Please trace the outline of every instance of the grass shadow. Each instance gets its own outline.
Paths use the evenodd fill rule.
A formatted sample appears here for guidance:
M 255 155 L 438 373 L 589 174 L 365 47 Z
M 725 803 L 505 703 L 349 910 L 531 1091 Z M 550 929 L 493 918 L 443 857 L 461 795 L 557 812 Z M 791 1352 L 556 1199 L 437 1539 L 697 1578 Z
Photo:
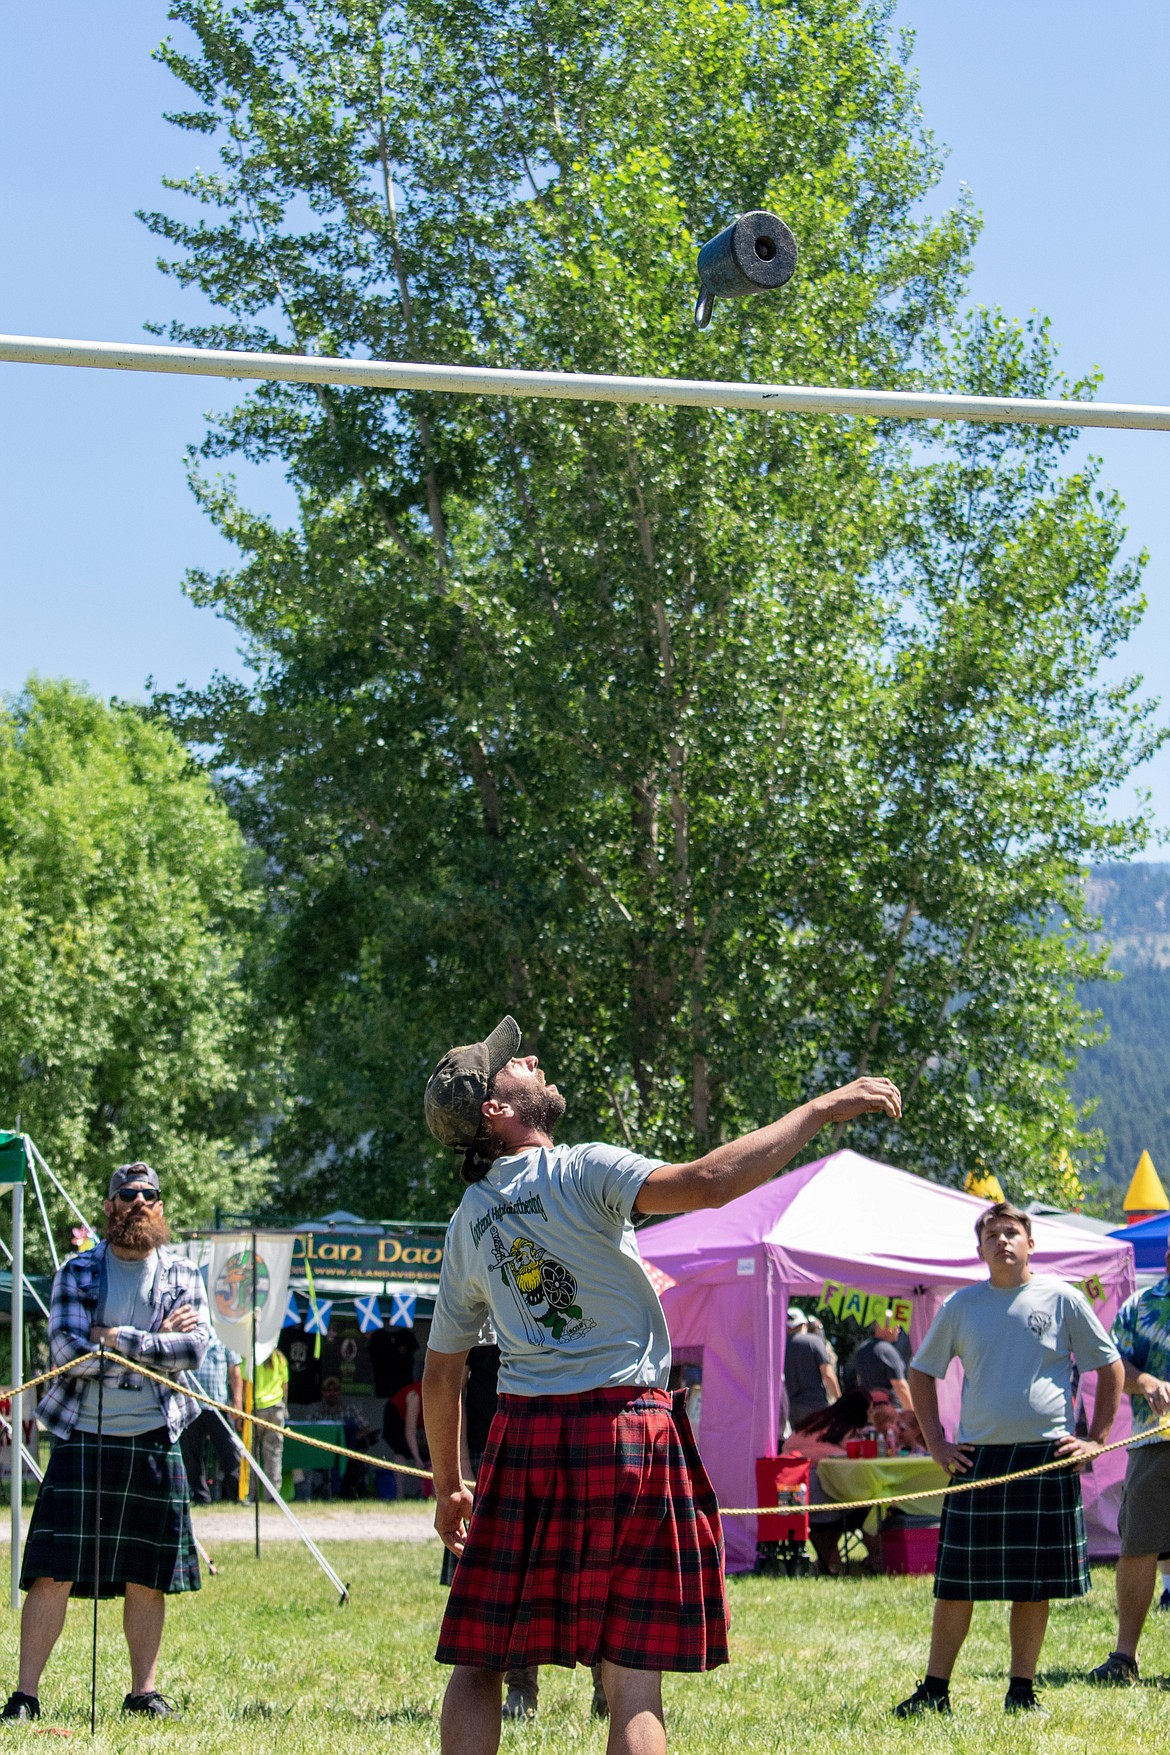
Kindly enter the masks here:
M 1036 1678 L 1038 1687 L 1062 1688 L 1071 1684 L 1085 1684 L 1093 1688 L 1094 1692 L 1106 1697 L 1111 1693 L 1125 1693 L 1128 1687 L 1114 1684 L 1089 1684 L 1087 1670 L 1056 1666 L 1043 1670 Z M 1170 1690 L 1170 1676 L 1142 1676 L 1133 1687 L 1161 1691 Z

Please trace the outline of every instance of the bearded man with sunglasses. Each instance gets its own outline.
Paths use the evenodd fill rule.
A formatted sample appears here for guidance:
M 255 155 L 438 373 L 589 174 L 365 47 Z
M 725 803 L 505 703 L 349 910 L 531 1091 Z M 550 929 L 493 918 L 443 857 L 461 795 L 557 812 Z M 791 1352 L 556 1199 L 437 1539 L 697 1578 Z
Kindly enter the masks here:
M 96 1517 L 101 1516 L 99 1596 L 125 1596 L 123 1622 L 130 1657 L 131 1685 L 123 1711 L 166 1718 L 174 1711 L 155 1686 L 167 1595 L 201 1588 L 189 1510 L 189 1490 L 178 1441 L 180 1433 L 198 1414 L 198 1404 L 175 1388 L 159 1385 L 122 1363 L 107 1363 L 102 1388 L 102 1474 L 99 1506 L 97 1467 L 99 1363 L 94 1359 L 53 1380 L 37 1411 L 55 1443 L 32 1517 L 23 1560 L 21 1585 L 27 1592 L 22 1618 L 19 1683 L 0 1716 L 13 1721 L 39 1718 L 40 1676 L 61 1632 L 70 1595 L 94 1596 Z M 53 1282 L 49 1322 L 51 1364 L 62 1366 L 102 1346 L 173 1381 L 201 1364 L 210 1336 L 208 1305 L 201 1276 L 193 1264 L 165 1249 L 169 1239 L 157 1174 L 148 1164 L 138 1161 L 115 1169 L 107 1189 L 105 1241 L 64 1263 Z

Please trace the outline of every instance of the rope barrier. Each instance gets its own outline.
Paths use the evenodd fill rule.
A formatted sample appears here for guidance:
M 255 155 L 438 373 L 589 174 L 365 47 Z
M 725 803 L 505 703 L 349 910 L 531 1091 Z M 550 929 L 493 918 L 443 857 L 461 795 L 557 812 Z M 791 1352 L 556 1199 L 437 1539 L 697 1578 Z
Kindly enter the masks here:
M 99 1355 L 98 1350 L 94 1349 L 62 1365 L 51 1368 L 13 1388 L 0 1388 L 0 1396 L 11 1399 L 69 1372 L 90 1361 L 98 1359 Z M 176 1387 L 170 1379 L 171 1387 Z M 107 1357 L 112 1357 L 107 1351 Z
M 836 1505 L 851 1509 L 880 1509 L 982 1490 L 1077 1466 L 1080 1459 L 1062 1457 L 1023 1470 L 969 1481 L 952 1481 L 949 1485 L 856 1500 L 826 1501 L 806 1509 L 824 1511 Z M 433 1482 L 433 1472 L 382 1458 L 299 1432 L 292 1434 L 296 1442 L 379 1469 Z M 105 1349 L 104 1358 L 234 1419 L 240 1411 L 121 1354 Z M 53 1368 L 13 1388 L 0 1391 L 5 1398 L 24 1393 L 99 1357 L 96 1349 L 62 1365 Z M 1170 1437 L 1170 1416 L 1155 1426 L 1102 1446 L 1091 1460 L 1154 1438 Z M 719 1508 L 722 1517 L 772 1516 L 794 1509 L 789 1505 Z M 253 1412 L 246 1417 L 257 1426 L 283 1436 L 288 1429 Z M 464 1480 L 464 1485 L 474 1490 L 475 1480 Z
M 109 1349 L 105 1349 L 104 1358 L 109 1363 L 115 1363 L 168 1389 L 182 1394 L 233 1419 L 239 1416 L 241 1410 L 215 1400 L 202 1392 Z M 308 1434 L 297 1432 L 290 1435 L 298 1442 L 379 1469 L 429 1481 L 434 1479 L 431 1471 L 398 1463 L 347 1447 L 335 1445 Z M 99 1357 L 96 1349 L 62 1365 L 51 1369 L 17 1387 L 0 1391 L 3 1396 L 10 1397 L 35 1388 Z M 250 1424 L 284 1436 L 288 1430 L 278 1423 L 263 1418 L 254 1411 L 245 1416 Z M 475 1481 L 466 1481 L 465 1485 L 474 1489 Z
M 859 1500 L 823 1501 L 807 1509 L 822 1511 L 838 1505 L 849 1509 L 869 1509 L 903 1505 L 918 1501 L 941 1498 L 996 1487 L 1058 1470 L 1078 1467 L 1083 1459 L 1059 1457 L 1043 1464 L 1005 1474 L 966 1481 L 953 1481 L 946 1486 Z M 1095 1462 L 1099 1457 L 1157 1436 L 1170 1436 L 1170 1419 L 1165 1419 L 1157 1426 L 1101 1446 L 1089 1463 Z M 792 1506 L 773 1506 L 738 1508 L 720 1508 L 720 1516 L 764 1516 L 791 1511 Z
M 67 339 L 0 335 L 0 362 L 96 368 L 493 397 L 526 397 L 649 406 L 684 406 L 882 419 L 963 421 L 1079 428 L 1090 427 L 1170 430 L 1170 406 L 839 387 L 762 384 L 431 364 Z

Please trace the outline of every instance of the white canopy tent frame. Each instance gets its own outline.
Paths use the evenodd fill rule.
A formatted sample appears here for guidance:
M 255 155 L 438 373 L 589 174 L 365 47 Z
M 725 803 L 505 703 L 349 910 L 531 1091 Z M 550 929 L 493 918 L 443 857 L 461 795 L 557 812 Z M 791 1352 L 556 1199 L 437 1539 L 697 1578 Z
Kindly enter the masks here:
M 19 363 L 376 388 L 386 390 L 496 397 L 523 397 L 660 406 L 690 406 L 778 413 L 851 416 L 874 419 L 970 421 L 997 424 L 1170 430 L 1170 406 L 834 387 L 774 385 L 397 362 L 8 335 L 0 333 L 0 361 Z
M 11 1267 L 11 1374 L 14 1388 L 23 1381 L 24 1323 L 24 1292 L 29 1296 L 47 1319 L 49 1311 L 24 1267 L 24 1194 L 26 1183 L 32 1183 L 49 1251 L 55 1270 L 60 1263 L 37 1170 L 38 1163 L 89 1234 L 96 1240 L 97 1234 L 57 1178 L 27 1133 L 16 1133 L 24 1148 L 21 1178 L 17 1180 L 10 1166 L 3 1174 L 10 1180 L 0 1181 L 0 1193 L 12 1191 L 12 1236 L 11 1247 L 0 1237 L 0 1250 Z M 11 1545 L 10 1562 L 10 1603 L 13 1610 L 20 1607 L 19 1583 L 21 1553 L 23 1472 L 25 1465 L 39 1482 L 40 1472 L 23 1441 L 23 1395 L 13 1394 L 9 1419 L 3 1422 L 13 1435 L 10 1492 Z

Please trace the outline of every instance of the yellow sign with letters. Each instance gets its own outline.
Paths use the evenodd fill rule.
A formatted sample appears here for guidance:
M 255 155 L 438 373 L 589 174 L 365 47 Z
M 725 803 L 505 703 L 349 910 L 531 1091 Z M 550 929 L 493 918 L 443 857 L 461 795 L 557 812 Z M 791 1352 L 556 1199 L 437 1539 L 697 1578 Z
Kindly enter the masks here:
M 891 1298 L 888 1294 L 872 1293 L 831 1280 L 825 1280 L 816 1309 L 827 1309 L 841 1319 L 853 1319 L 863 1328 L 877 1323 L 909 1330 L 913 1309 L 913 1299 L 903 1297 Z

